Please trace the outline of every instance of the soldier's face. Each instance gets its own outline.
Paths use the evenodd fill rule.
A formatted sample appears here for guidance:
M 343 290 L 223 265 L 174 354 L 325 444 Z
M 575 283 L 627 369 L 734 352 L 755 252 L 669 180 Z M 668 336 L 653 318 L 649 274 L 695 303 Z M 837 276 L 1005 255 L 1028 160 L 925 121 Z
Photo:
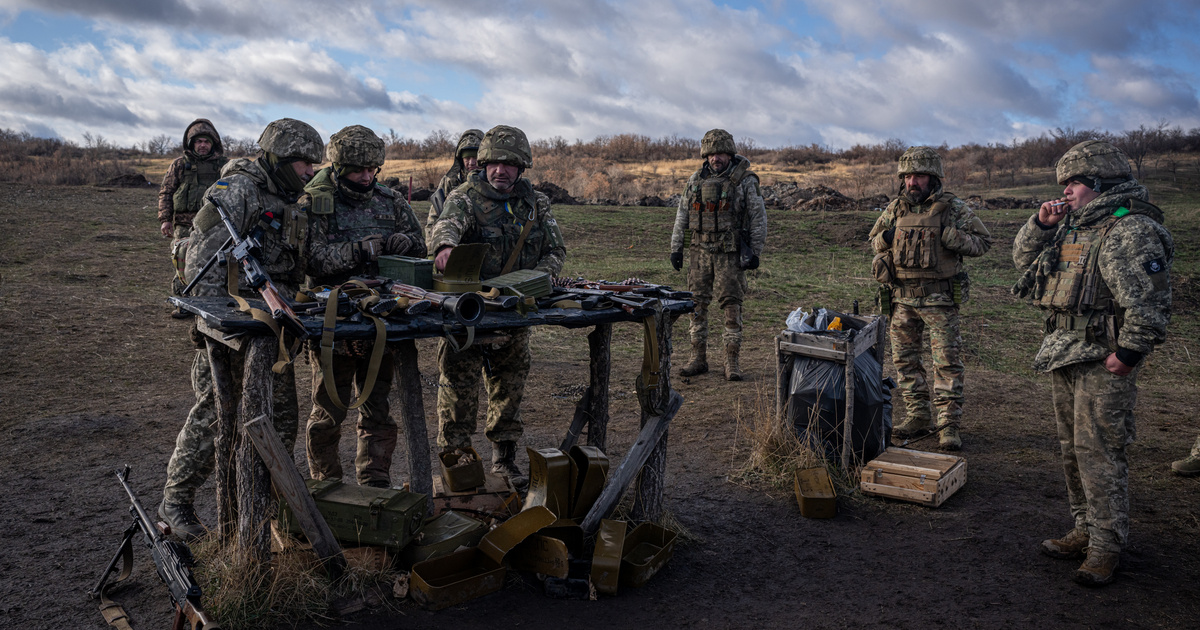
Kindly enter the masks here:
M 707 161 L 711 169 L 719 173 L 725 169 L 730 163 L 732 158 L 729 154 L 721 153 L 708 155 Z
M 500 163 L 488 163 L 485 167 L 488 181 L 498 192 L 508 192 L 516 183 L 519 171 L 519 167 L 512 165 Z
M 366 186 L 372 183 L 376 175 L 377 169 L 364 167 L 357 170 L 345 172 L 342 176 L 348 180 L 360 186 Z
M 194 153 L 201 156 L 208 155 L 211 151 L 213 147 L 213 142 L 206 137 L 201 136 L 192 140 L 192 149 Z
M 314 163 L 301 160 L 296 160 L 289 163 L 290 166 L 301 179 L 302 181 L 307 182 L 314 176 Z
M 1071 210 L 1079 210 L 1098 197 L 1100 194 L 1087 186 L 1075 180 L 1071 180 L 1066 185 L 1063 193 Z
M 906 174 L 904 179 L 906 190 L 912 192 L 915 196 L 920 197 L 927 196 L 931 191 L 930 180 L 930 176 L 926 174 Z
M 473 156 L 469 157 L 464 156 L 462 159 L 463 161 L 464 167 L 467 171 L 476 170 L 478 166 L 477 156 Z

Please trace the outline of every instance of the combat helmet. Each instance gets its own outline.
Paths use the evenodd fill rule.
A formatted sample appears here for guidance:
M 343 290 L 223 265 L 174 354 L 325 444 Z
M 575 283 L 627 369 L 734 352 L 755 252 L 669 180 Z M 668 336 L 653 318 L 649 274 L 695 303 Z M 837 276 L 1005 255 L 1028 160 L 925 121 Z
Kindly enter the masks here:
M 927 146 L 916 146 L 906 150 L 898 160 L 898 176 L 902 181 L 907 174 L 923 174 L 937 177 L 939 179 L 945 179 L 941 157 L 935 150 Z
M 331 136 L 327 149 L 329 160 L 337 166 L 349 166 L 373 169 L 383 165 L 385 158 L 385 142 L 370 129 L 361 125 L 353 125 L 344 128 Z
M 316 164 L 321 163 L 325 151 L 324 144 L 318 132 L 307 123 L 289 118 L 283 118 L 267 124 L 258 141 L 259 147 L 265 152 L 274 156 L 278 160 L 285 161 L 291 159 L 297 159 Z
M 1073 178 L 1087 178 L 1088 184 L 1097 190 L 1101 185 L 1122 182 L 1132 178 L 1132 171 L 1126 155 L 1111 143 L 1099 140 L 1088 140 L 1077 144 L 1067 151 L 1056 163 L 1056 176 L 1059 184 L 1064 185 Z
M 478 151 L 478 149 L 484 136 L 484 131 L 477 129 L 468 129 L 462 133 L 458 141 L 455 153 L 455 159 L 461 158 L 464 152 L 470 150 Z
M 723 154 L 736 155 L 736 147 L 732 135 L 723 129 L 712 129 L 706 133 L 701 141 L 701 157 L 706 159 L 709 155 L 716 154 Z
M 514 127 L 503 125 L 499 125 L 489 130 L 484 136 L 478 148 L 477 160 L 480 164 L 497 163 L 509 164 L 523 168 L 530 168 L 532 164 L 532 154 L 530 145 L 524 132 Z

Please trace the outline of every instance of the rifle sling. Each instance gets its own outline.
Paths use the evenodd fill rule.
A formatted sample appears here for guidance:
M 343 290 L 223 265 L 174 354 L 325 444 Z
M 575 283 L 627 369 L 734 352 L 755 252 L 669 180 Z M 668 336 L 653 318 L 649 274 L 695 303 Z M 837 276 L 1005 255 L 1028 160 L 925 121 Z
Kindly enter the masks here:
M 132 630 L 129 616 L 120 604 L 109 598 L 109 591 L 131 575 L 133 562 L 131 538 L 127 536 L 119 552 L 122 563 L 122 568 L 117 578 L 111 582 L 106 582 L 99 592 L 99 610 L 109 625 L 118 630 Z
M 338 393 L 333 372 L 333 355 L 339 295 L 345 287 L 349 287 L 348 292 L 363 292 L 376 293 L 360 281 L 353 280 L 332 288 L 326 305 L 324 321 L 320 345 L 320 360 L 325 390 L 332 403 L 340 409 L 358 409 L 367 401 L 376 383 L 382 356 L 386 349 L 386 326 L 382 319 L 364 310 L 360 312 L 373 321 L 376 332 L 374 343 L 368 363 L 368 369 L 365 380 L 358 397 L 348 406 L 343 403 Z
M 278 346 L 277 361 L 272 367 L 272 371 L 277 374 L 282 374 L 285 368 L 292 363 L 291 355 L 285 343 L 284 332 L 272 315 L 263 310 L 251 307 L 247 301 L 241 297 L 238 291 L 238 274 L 236 261 L 231 260 L 227 266 L 227 291 L 238 305 L 239 311 L 249 314 L 252 318 L 269 326 L 278 339 Z M 300 340 L 296 339 L 290 352 L 294 353 L 298 348 Z
M 505 275 L 511 271 L 519 258 L 521 252 L 532 227 L 533 219 L 529 219 L 523 226 L 514 250 L 506 262 L 500 274 Z

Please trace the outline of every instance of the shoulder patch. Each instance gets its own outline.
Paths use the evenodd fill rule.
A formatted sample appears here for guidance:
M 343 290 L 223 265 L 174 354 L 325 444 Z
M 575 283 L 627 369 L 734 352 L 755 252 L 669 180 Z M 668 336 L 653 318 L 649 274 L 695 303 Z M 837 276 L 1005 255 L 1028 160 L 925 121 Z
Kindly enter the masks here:
M 1148 275 L 1154 275 L 1166 271 L 1167 268 L 1162 258 L 1157 258 L 1143 263 L 1143 267 Z
M 375 192 L 381 195 L 390 199 L 398 197 L 396 191 L 385 185 L 377 181 L 375 184 Z
M 213 188 L 217 190 L 225 190 L 229 188 L 229 184 L 226 180 L 222 179 L 213 184 Z

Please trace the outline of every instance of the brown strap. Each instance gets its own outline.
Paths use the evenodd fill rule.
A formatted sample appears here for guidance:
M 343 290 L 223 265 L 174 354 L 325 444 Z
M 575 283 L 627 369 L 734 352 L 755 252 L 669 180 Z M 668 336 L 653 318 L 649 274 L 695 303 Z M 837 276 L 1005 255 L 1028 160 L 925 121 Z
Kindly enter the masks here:
M 508 274 L 513 268 L 518 260 L 524 244 L 531 229 L 534 219 L 532 218 L 525 222 L 515 248 L 505 264 L 500 275 Z
M 267 325 L 277 337 L 278 343 L 277 362 L 271 367 L 274 373 L 281 374 L 292 361 L 291 354 L 297 350 L 299 345 L 299 339 L 295 340 L 290 353 L 285 343 L 283 330 L 270 313 L 250 306 L 248 302 L 240 296 L 238 289 L 238 280 L 237 261 L 231 260 L 227 266 L 227 291 L 231 297 L 238 304 L 239 310 L 248 314 L 254 319 Z
M 118 630 L 132 630 L 129 616 L 121 605 L 112 600 L 108 596 L 109 591 L 115 586 L 129 577 L 132 570 L 132 546 L 128 537 L 120 550 L 122 564 L 122 568 L 118 576 L 114 581 L 106 583 L 100 592 L 100 600 L 99 609 L 108 624 Z
M 367 401 L 376 383 L 379 369 L 386 344 L 386 326 L 382 319 L 370 313 L 363 311 L 363 315 L 371 319 L 375 326 L 376 334 L 363 387 L 358 396 L 349 406 L 345 405 L 338 394 L 332 368 L 339 295 L 345 286 L 351 286 L 351 291 L 360 290 L 371 291 L 361 281 L 351 281 L 343 285 L 339 285 L 331 289 L 326 306 L 321 342 L 320 360 L 324 378 L 324 387 L 332 403 L 340 409 L 358 409 Z

